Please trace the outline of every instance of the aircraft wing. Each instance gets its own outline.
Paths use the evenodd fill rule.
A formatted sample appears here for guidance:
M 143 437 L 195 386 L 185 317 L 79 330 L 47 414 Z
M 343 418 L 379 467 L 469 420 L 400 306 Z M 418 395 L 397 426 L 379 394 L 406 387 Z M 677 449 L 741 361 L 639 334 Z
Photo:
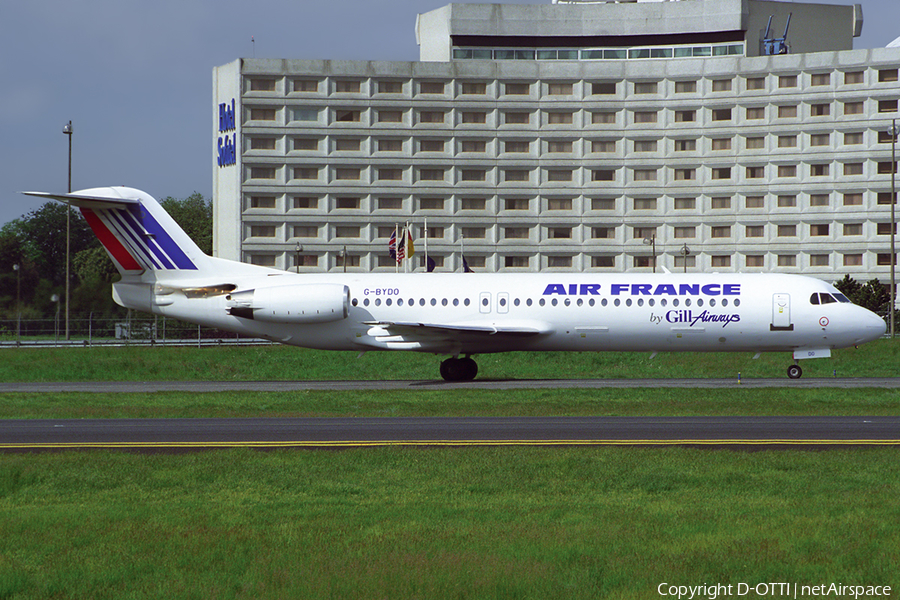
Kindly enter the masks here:
M 420 350 L 438 353 L 451 353 L 464 352 L 471 348 L 484 349 L 493 345 L 507 346 L 513 344 L 515 340 L 549 333 L 553 331 L 548 323 L 537 321 L 505 321 L 501 323 L 488 322 L 441 323 L 380 321 L 363 322 L 370 327 L 365 336 L 356 338 L 358 344 L 383 349 L 397 349 Z

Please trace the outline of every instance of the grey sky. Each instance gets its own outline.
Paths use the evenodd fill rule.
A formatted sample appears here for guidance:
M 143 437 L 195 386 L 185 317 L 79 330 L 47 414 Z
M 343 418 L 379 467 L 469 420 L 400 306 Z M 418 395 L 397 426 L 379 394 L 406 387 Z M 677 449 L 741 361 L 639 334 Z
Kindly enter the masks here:
M 86 0 L 78 3 L 56 0 L 5 3 L 1 9 L 0 68 L 0 225 L 39 206 L 39 202 L 16 193 L 23 190 L 66 191 L 67 141 L 61 130 L 69 120 L 73 121 L 73 189 L 110 185 L 125 185 L 140 188 L 157 197 L 185 197 L 196 191 L 209 197 L 212 187 L 212 68 L 243 57 L 311 58 L 337 59 L 418 60 L 414 31 L 415 15 L 446 5 L 449 0 L 324 0 L 320 2 L 216 0 L 159 0 L 150 3 L 133 0 Z M 864 24 L 862 37 L 855 40 L 855 48 L 883 47 L 900 35 L 900 2 L 896 0 L 856 0 L 863 5 Z M 506 0 L 511 3 L 545 4 L 551 0 Z M 836 5 L 853 3 L 825 0 Z

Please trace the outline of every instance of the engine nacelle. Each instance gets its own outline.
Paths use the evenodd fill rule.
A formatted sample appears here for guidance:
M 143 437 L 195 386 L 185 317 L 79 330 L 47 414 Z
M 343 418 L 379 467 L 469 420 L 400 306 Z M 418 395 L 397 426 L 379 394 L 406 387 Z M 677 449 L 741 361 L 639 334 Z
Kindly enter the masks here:
M 229 314 L 237 317 L 266 322 L 283 323 L 321 323 L 337 321 L 345 318 L 349 315 L 350 303 L 350 292 L 347 286 L 339 284 L 299 284 L 283 286 L 261 288 L 231 293 L 226 298 Z

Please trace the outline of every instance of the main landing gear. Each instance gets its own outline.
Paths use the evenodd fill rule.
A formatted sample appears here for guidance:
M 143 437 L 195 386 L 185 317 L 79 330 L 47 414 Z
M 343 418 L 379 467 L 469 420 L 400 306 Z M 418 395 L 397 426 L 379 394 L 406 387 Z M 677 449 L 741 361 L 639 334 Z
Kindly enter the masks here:
M 787 370 L 787 374 L 790 379 L 799 379 L 802 375 L 802 368 L 797 364 L 791 364 Z
M 472 380 L 476 377 L 478 369 L 477 364 L 472 358 L 467 356 L 463 358 L 453 357 L 440 362 L 440 373 L 443 379 L 447 381 L 468 381 Z

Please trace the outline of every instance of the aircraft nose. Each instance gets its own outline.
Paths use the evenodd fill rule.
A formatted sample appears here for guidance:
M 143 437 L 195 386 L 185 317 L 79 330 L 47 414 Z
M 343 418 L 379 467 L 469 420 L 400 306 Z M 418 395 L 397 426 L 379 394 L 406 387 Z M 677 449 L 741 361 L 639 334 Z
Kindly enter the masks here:
M 864 343 L 878 339 L 886 333 L 887 329 L 887 325 L 884 319 L 878 315 L 870 311 L 864 309 L 866 314 L 863 320 L 863 326 L 862 337 L 857 343 Z

